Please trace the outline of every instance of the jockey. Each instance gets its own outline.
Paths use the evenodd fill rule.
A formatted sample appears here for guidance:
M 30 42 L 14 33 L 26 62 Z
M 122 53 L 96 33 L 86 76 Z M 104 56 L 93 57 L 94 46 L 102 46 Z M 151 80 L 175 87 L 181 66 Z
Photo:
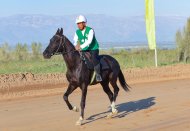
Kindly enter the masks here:
M 92 59 L 94 67 L 94 69 L 96 73 L 96 81 L 102 81 L 102 79 L 100 73 L 100 65 L 98 57 L 99 53 L 99 45 L 96 39 L 95 34 L 93 29 L 87 26 L 86 27 L 87 20 L 84 15 L 79 15 L 76 19 L 76 23 L 78 27 L 78 31 L 77 29 L 74 36 L 74 45 L 76 49 L 77 50 L 86 52 L 90 52 Z

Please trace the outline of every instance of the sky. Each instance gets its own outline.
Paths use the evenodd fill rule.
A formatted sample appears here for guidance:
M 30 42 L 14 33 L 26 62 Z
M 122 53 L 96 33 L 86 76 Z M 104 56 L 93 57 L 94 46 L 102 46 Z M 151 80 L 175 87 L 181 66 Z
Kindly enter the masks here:
M 82 15 L 89 14 L 104 14 L 106 15 L 119 17 L 134 16 L 144 15 L 145 10 L 144 6 L 145 0 L 96 0 L 92 1 L 88 0 L 0 0 L 0 17 L 4 17 L 13 15 L 22 14 L 39 14 L 56 16 L 73 15 L 84 14 Z M 179 15 L 180 16 L 190 16 L 190 0 L 155 0 L 155 15 L 158 16 L 168 15 L 173 16 Z

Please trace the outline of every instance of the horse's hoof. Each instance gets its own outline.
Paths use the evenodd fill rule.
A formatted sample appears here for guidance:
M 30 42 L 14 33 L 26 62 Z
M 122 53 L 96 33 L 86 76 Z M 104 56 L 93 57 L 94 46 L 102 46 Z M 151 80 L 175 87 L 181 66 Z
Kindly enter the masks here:
M 115 110 L 111 110 L 113 111 L 106 116 L 107 119 L 111 119 L 113 116 L 118 114 L 118 110 L 117 109 L 113 109 Z
M 73 111 L 78 112 L 79 112 L 79 108 L 75 106 L 73 107 Z
M 115 110 L 112 110 L 113 115 L 117 115 L 118 114 L 118 110 L 117 109 L 113 109 Z
M 84 121 L 80 119 L 76 122 L 76 126 L 81 126 L 82 125 L 82 121 Z
M 111 119 L 113 115 L 113 113 L 109 113 L 106 117 L 106 119 Z
M 76 126 L 81 126 L 82 124 L 82 122 L 81 121 L 77 121 L 76 124 Z

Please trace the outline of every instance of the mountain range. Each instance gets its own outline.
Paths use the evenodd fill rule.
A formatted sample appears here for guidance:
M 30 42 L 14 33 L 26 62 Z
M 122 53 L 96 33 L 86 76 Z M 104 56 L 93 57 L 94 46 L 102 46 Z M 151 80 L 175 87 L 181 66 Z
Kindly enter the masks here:
M 7 42 L 13 46 L 18 42 L 30 44 L 35 41 L 36 42 L 40 42 L 44 45 L 48 44 L 50 38 L 53 36 L 57 29 L 62 27 L 64 31 L 64 35 L 68 37 L 72 43 L 73 36 L 77 27 L 75 21 L 76 15 L 53 16 L 43 15 L 34 14 L 34 15 L 23 14 L 21 15 L 16 15 L 5 17 L 0 17 L 0 44 Z M 113 47 L 124 44 L 129 45 L 134 43 L 145 44 L 147 43 L 145 25 L 145 21 L 144 16 L 138 16 L 118 17 L 110 16 L 102 14 L 90 14 L 86 16 L 89 22 L 87 23 L 90 27 L 94 28 L 96 36 L 99 42 L 103 44 L 101 45 L 105 47 L 107 46 L 110 47 L 110 45 Z M 164 43 L 175 43 L 175 37 L 176 31 L 180 29 L 180 31 L 184 27 L 186 23 L 187 17 L 179 16 L 156 16 L 156 35 L 157 43 L 163 44 Z

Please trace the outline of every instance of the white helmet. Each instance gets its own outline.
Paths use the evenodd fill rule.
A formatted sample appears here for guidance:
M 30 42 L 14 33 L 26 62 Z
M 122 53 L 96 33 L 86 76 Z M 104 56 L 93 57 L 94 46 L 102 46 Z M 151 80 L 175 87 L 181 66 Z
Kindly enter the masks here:
M 86 16 L 80 15 L 76 18 L 76 24 L 83 22 L 85 22 L 86 24 L 87 20 L 85 17 Z

